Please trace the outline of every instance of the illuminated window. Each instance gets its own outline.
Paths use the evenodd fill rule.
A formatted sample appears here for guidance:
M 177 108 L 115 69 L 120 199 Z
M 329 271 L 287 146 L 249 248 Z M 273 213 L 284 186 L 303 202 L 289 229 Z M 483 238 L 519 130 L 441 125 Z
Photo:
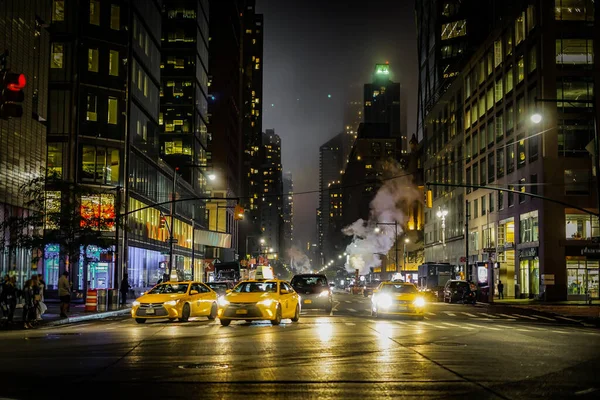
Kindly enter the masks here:
M 63 143 L 48 143 L 47 148 L 47 166 L 48 172 L 54 174 L 58 178 L 62 178 L 63 166 Z
M 64 55 L 64 44 L 62 43 L 52 43 L 51 60 L 51 68 L 54 69 L 62 69 L 63 67 Z
M 115 202 L 114 195 L 110 194 L 100 194 L 98 195 L 89 195 L 81 197 L 81 205 L 80 210 L 83 221 L 81 221 L 81 226 L 87 226 L 104 231 L 111 231 L 115 229 L 114 221 L 115 219 Z
M 586 64 L 590 65 L 594 63 L 593 56 L 593 39 L 560 39 L 556 41 L 556 64 L 564 64 L 579 65 Z
M 516 45 L 517 45 L 522 42 L 525 38 L 525 14 L 524 12 L 516 19 L 515 24 L 515 37 Z
M 524 64 L 524 60 L 523 56 L 520 56 L 517 63 L 517 71 L 518 79 L 517 83 L 519 83 L 523 81 L 525 72 Z
M 505 77 L 505 92 L 508 93 L 513 90 L 513 71 L 511 67 L 506 73 L 504 79 Z
M 58 221 L 60 217 L 61 201 L 61 191 L 45 191 L 45 211 L 47 216 L 44 225 L 44 229 L 57 229 L 59 224 L 58 225 Z
M 594 21 L 594 0 L 555 0 L 555 20 L 572 21 Z
M 53 1 L 52 14 L 52 22 L 57 22 L 64 21 L 64 0 L 55 0 Z
M 120 155 L 119 150 L 100 146 L 86 146 L 82 146 L 81 171 L 81 177 L 82 181 L 100 184 L 111 184 L 115 185 L 119 183 L 120 161 Z
M 87 105 L 86 120 L 89 121 L 97 121 L 97 96 L 92 95 L 88 95 L 87 98 Z
M 114 5 L 111 5 L 111 21 L 110 25 L 111 29 L 116 30 L 120 30 L 120 6 L 116 5 L 112 4 Z
M 558 102 L 558 107 L 572 108 L 573 107 L 579 107 L 583 108 L 592 106 L 591 99 L 592 101 L 594 90 L 594 86 L 593 82 L 584 80 L 584 78 L 563 78 L 562 81 L 557 81 L 557 99 L 566 101 L 562 102 Z M 582 101 L 588 100 L 591 101 L 587 103 L 577 102 L 570 102 L 567 100 Z
M 529 54 L 529 58 L 528 73 L 530 73 L 534 71 L 537 67 L 537 53 L 536 48 L 535 46 L 530 49 Z
M 117 124 L 118 118 L 118 103 L 117 98 L 112 97 L 108 97 L 108 121 L 106 121 L 110 124 Z
M 109 75 L 116 76 L 120 75 L 119 74 L 119 55 L 118 51 L 112 50 L 110 50 L 109 55 Z
M 89 5 L 90 6 L 89 13 L 89 20 L 90 24 L 96 25 L 100 26 L 100 1 L 98 0 L 90 0 Z
M 495 89 L 495 101 L 498 102 L 502 100 L 503 96 L 503 84 L 501 79 L 497 81 L 496 80 Z
M 502 45 L 502 40 L 498 40 L 494 42 L 494 67 L 498 67 L 502 62 L 503 60 Z
M 456 37 L 465 36 L 467 32 L 466 29 L 466 20 L 458 20 L 460 21 L 455 21 L 442 25 L 441 39 L 446 40 L 451 39 Z
M 89 50 L 88 48 L 88 71 L 94 72 L 98 72 L 98 49 L 94 49 L 90 48 Z

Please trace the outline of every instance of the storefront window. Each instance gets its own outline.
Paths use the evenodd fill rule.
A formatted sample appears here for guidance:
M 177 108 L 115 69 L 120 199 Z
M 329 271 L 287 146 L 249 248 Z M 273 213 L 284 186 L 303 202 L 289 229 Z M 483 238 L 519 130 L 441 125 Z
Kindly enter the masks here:
M 538 210 L 525 214 L 521 214 L 520 219 L 520 243 L 535 242 L 539 240 L 538 217 Z
M 582 214 L 566 214 L 566 239 L 588 239 L 592 237 L 600 236 L 598 221 L 598 217 Z
M 520 278 L 519 282 L 521 286 L 521 293 L 524 294 L 529 294 L 530 283 L 529 276 L 529 260 L 520 260 L 519 265 Z
M 110 194 L 100 194 L 98 195 L 94 195 L 82 196 L 81 201 L 81 216 L 85 220 L 81 221 L 82 226 L 88 225 L 104 231 L 114 231 L 115 227 L 115 216 L 114 195 Z
M 598 260 L 586 260 L 584 257 L 567 260 L 567 290 L 569 295 L 586 295 L 588 292 L 592 298 L 598 298 L 599 294 L 599 264 Z
M 43 275 L 48 289 L 57 289 L 58 285 L 60 260 L 59 247 L 58 245 L 47 245 L 45 250 L 44 263 L 44 270 Z
M 114 263 L 113 262 L 113 249 L 102 249 L 96 246 L 91 245 L 86 248 L 87 268 L 87 276 L 88 288 L 93 289 L 106 289 L 112 286 L 110 284 L 113 274 Z M 84 259 L 83 248 L 82 246 L 80 261 L 79 259 L 78 288 L 84 288 Z

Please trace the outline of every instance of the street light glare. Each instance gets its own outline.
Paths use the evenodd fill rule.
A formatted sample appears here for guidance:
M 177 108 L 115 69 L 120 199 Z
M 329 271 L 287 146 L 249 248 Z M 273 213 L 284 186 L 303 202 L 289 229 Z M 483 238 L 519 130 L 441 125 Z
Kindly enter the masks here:
M 409 243 L 410 242 L 409 238 L 405 238 L 404 242 L 405 240 L 405 243 Z
M 264 244 L 265 243 L 265 239 L 263 238 L 261 238 L 260 241 L 261 244 Z
M 538 113 L 533 113 L 530 118 L 533 123 L 535 124 L 539 124 L 542 120 L 542 115 Z
M 381 229 L 379 227 L 375 227 L 374 231 L 377 233 L 379 233 Z
M 338 255 L 338 258 L 341 259 L 342 257 L 342 255 Z
M 208 179 L 211 181 L 217 180 L 216 179 L 216 175 L 212 173 L 208 175 Z

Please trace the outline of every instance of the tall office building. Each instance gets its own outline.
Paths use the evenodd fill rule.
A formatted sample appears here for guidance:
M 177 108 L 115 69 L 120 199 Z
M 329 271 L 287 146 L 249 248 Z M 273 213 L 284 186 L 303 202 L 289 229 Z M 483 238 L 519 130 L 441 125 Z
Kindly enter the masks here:
M 210 2 L 210 19 L 209 78 L 210 82 L 208 111 L 210 118 L 208 129 L 211 140 L 208 147 L 213 168 L 219 175 L 212 184 L 212 197 L 223 197 L 236 198 L 242 194 L 243 149 L 242 124 L 242 66 L 241 62 L 243 33 L 243 0 L 215 0 Z M 226 261 L 238 260 L 238 222 L 234 217 L 234 208 L 238 201 L 212 200 L 207 205 L 210 223 L 222 231 L 232 235 L 232 248 L 220 250 L 217 247 L 211 257 Z
M 242 191 L 244 196 L 243 201 L 244 206 L 247 211 L 245 217 L 248 222 L 240 225 L 240 242 L 248 243 L 248 249 L 244 250 L 248 253 L 258 250 L 260 234 L 260 213 L 259 209 L 262 190 L 261 183 L 263 178 L 259 175 L 261 163 L 262 123 L 263 97 L 263 53 L 264 19 L 262 14 L 256 14 L 255 0 L 246 0 L 246 7 L 243 13 L 243 41 L 242 64 L 243 71 L 242 82 L 242 127 L 244 152 L 243 185 Z
M 273 129 L 268 129 L 262 136 L 262 161 L 260 171 L 262 191 L 261 195 L 259 208 L 260 214 L 260 224 L 262 233 L 261 238 L 265 241 L 262 253 L 267 253 L 270 258 L 274 258 L 276 253 L 278 257 L 283 249 L 283 239 L 284 235 L 283 224 L 283 201 L 282 197 L 283 189 L 283 182 L 281 158 L 281 140 Z
M 330 207 L 330 189 L 331 185 L 339 184 L 345 163 L 343 151 L 344 145 L 347 137 L 346 133 L 340 133 L 319 147 L 319 207 L 317 212 L 318 224 L 318 240 L 319 250 L 324 260 L 328 260 L 332 257 L 333 248 L 332 237 L 329 233 L 331 232 L 331 221 L 333 217 Z
M 482 286 L 491 286 L 497 292 L 497 282 L 502 280 L 506 297 L 582 300 L 588 293 L 593 298 L 599 298 L 598 236 L 600 236 L 598 218 L 583 210 L 597 211 L 597 177 L 593 176 L 592 165 L 594 122 L 600 115 L 600 104 L 593 102 L 593 87 L 600 82 L 598 69 L 593 67 L 599 49 L 593 39 L 599 36 L 597 4 L 587 0 L 576 1 L 556 0 L 551 8 L 545 0 L 514 2 L 513 7 L 465 63 L 457 78 L 432 108 L 431 118 L 427 118 L 427 181 L 433 181 L 505 188 L 519 193 L 479 188 L 455 190 L 441 186 L 434 191 L 434 207 L 426 217 L 426 249 L 431 261 L 441 261 L 443 256 L 453 264 L 461 265 L 466 275 Z M 445 238 L 462 244 L 450 248 L 440 243 L 443 232 L 435 213 L 438 208 L 459 213 L 455 221 L 446 224 Z M 538 112 L 542 121 L 535 125 L 529 117 Z M 461 218 L 469 225 L 465 239 Z M 527 193 L 541 195 L 548 199 L 530 198 Z M 456 148 L 465 148 L 462 156 L 452 151 Z M 462 256 L 456 247 L 463 247 Z M 456 163 L 461 169 L 451 168 Z
M 0 2 L 0 52 L 8 51 L 5 67 L 12 72 L 25 74 L 27 82 L 24 91 L 23 114 L 21 118 L 13 118 L 8 120 L 0 119 L 0 220 L 4 221 L 7 217 L 24 214 L 23 203 L 24 199 L 19 195 L 19 187 L 38 174 L 46 164 L 46 126 L 48 97 L 48 79 L 50 54 L 49 49 L 49 35 L 44 26 L 51 21 L 51 3 L 45 0 L 23 2 Z M 2 241 L 0 245 L 0 273 L 4 276 L 8 274 L 16 276 L 18 287 L 22 287 L 25 281 L 36 271 L 32 268 L 30 251 L 23 249 L 9 249 L 5 247 L 9 242 L 10 232 L 2 232 Z
M 294 212 L 293 182 L 292 173 L 288 171 L 284 173 L 283 178 L 283 225 L 284 237 L 283 248 L 281 258 L 285 263 L 288 263 L 289 259 L 287 252 L 293 245 L 293 218 Z
M 400 138 L 400 145 L 403 152 L 407 152 L 406 111 L 406 105 L 404 101 L 400 83 L 393 83 L 390 78 L 391 72 L 389 64 L 376 64 L 372 82 L 364 85 L 363 101 L 364 107 L 364 123 L 383 123 L 388 124 L 390 137 L 396 137 Z

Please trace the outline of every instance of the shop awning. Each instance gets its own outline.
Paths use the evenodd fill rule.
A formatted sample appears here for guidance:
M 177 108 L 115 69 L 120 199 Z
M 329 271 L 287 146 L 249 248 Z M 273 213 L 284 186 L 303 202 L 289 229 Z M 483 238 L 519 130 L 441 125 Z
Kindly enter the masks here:
M 231 234 L 215 232 L 216 231 L 199 230 L 195 230 L 195 242 L 202 245 L 221 248 L 231 248 L 232 238 Z

